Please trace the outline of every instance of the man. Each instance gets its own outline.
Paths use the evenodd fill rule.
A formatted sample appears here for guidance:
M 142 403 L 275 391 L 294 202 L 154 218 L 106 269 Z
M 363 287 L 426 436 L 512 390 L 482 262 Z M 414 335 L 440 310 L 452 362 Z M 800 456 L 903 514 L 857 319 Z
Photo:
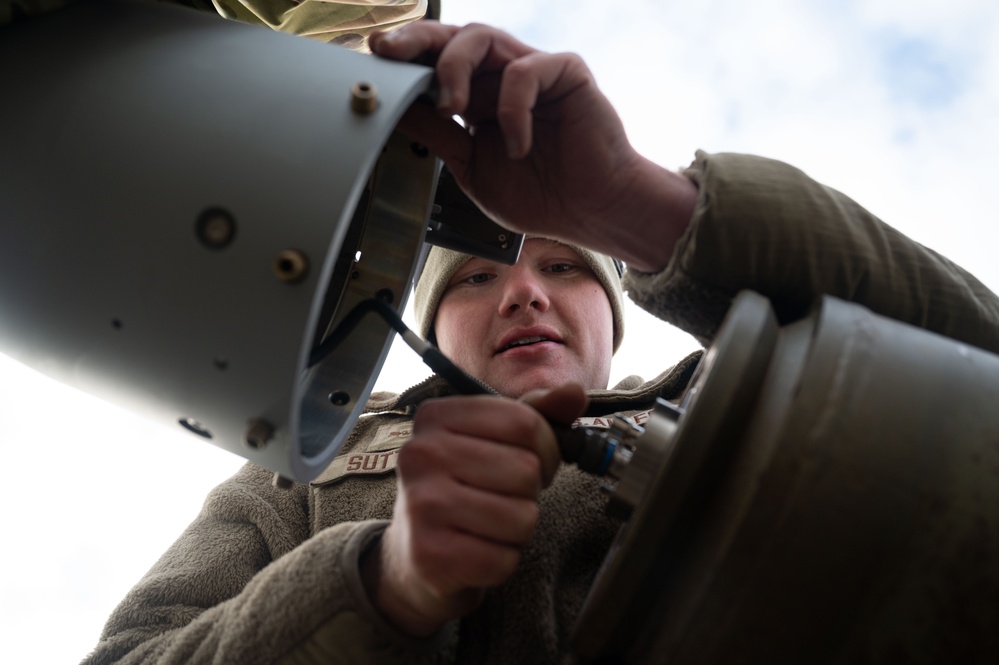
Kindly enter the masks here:
M 532 389 L 556 387 L 574 381 L 589 389 L 607 388 L 611 357 L 623 338 L 622 296 L 617 266 L 608 257 L 538 237 L 526 240 L 519 263 L 509 267 L 435 248 L 430 264 L 437 272 L 422 281 L 418 304 L 423 331 L 429 335 L 431 330 L 438 346 L 467 371 L 509 397 L 518 397 Z M 552 318 L 555 330 L 544 326 Z
M 915 323 L 929 322 L 940 331 L 997 350 L 997 304 L 994 296 L 967 274 L 884 226 L 836 193 L 797 181 L 800 177 L 764 160 L 717 160 L 715 168 L 732 168 L 732 181 L 699 191 L 694 182 L 710 181 L 711 159 L 702 157 L 686 177 L 659 168 L 630 149 L 616 116 L 577 56 L 542 54 L 508 36 L 483 26 L 458 27 L 430 24 L 374 37 L 374 52 L 405 60 L 433 51 L 440 87 L 438 110 L 442 116 L 461 115 L 475 132 L 464 132 L 417 107 L 410 114 L 406 129 L 437 152 L 479 205 L 506 226 L 608 251 L 628 263 L 633 297 L 641 304 L 707 340 L 721 319 L 719 306 L 741 288 L 754 288 L 770 296 L 783 319 L 794 318 L 822 292 L 858 300 L 882 313 Z M 517 558 L 483 555 L 480 577 L 475 556 L 507 534 L 501 527 L 480 533 L 468 524 L 484 524 L 488 508 L 471 517 L 462 509 L 452 528 L 466 537 L 445 552 L 421 539 L 440 538 L 441 510 L 423 516 L 411 506 L 407 457 L 425 444 L 416 435 L 400 459 L 400 495 L 375 564 L 369 562 L 368 585 L 382 613 L 411 633 L 424 634 L 475 606 L 482 588 L 507 579 Z M 463 348 L 452 322 L 471 311 L 468 293 L 479 287 L 461 282 L 480 275 L 476 261 L 450 282 L 436 320 L 441 348 L 480 378 L 492 376 L 515 388 L 504 393 L 516 397 L 535 385 L 516 375 L 526 367 L 506 360 L 505 338 L 486 335 L 481 345 Z M 544 414 L 564 418 L 583 407 L 578 393 L 565 388 L 531 403 Z M 476 414 L 465 433 L 486 439 L 505 417 L 498 408 Z M 502 317 L 507 307 L 525 308 L 522 299 L 497 295 L 482 298 Z M 889 243 L 895 270 L 878 265 L 877 243 Z M 745 224 L 744 228 L 713 234 L 691 224 L 702 227 L 714 222 Z M 544 379 L 556 372 L 545 365 L 536 387 L 555 387 Z M 792 207 L 788 225 L 778 222 L 780 205 Z M 490 313 L 485 303 L 472 318 L 480 322 Z M 461 550 L 469 531 L 481 539 Z M 921 291 L 925 279 L 934 284 L 929 299 Z M 529 346 L 522 355 L 547 360 L 544 350 L 535 355 Z M 966 312 L 959 303 L 962 294 L 972 296 Z M 604 386 L 598 381 L 581 384 L 590 390 Z M 544 461 L 548 453 L 539 447 L 535 452 Z M 898 284 L 911 278 L 909 292 Z M 453 411 L 473 408 L 451 403 Z M 460 315 L 447 305 L 453 297 Z M 529 529 L 518 533 L 528 543 Z M 694 236 L 704 246 L 692 247 Z
M 713 335 L 734 293 L 748 287 L 768 295 L 783 320 L 801 314 L 819 294 L 829 293 L 994 351 L 999 350 L 999 300 L 954 264 L 898 234 L 848 199 L 785 164 L 744 155 L 700 155 L 685 173 L 672 173 L 644 159 L 627 142 L 620 121 L 577 56 L 539 53 L 502 32 L 480 25 L 462 28 L 422 22 L 371 39 L 375 53 L 402 60 L 433 55 L 440 85 L 439 109 L 414 106 L 401 127 L 443 157 L 459 182 L 481 207 L 506 226 L 532 234 L 520 263 L 506 267 L 434 250 L 416 294 L 422 329 L 465 368 L 507 396 L 454 396 L 437 376 L 397 396 L 375 395 L 340 456 L 316 482 L 282 491 L 270 486 L 268 472 L 250 464 L 210 495 L 201 514 L 115 611 L 90 662 L 225 663 L 373 662 L 552 663 L 565 659 L 572 627 L 618 525 L 606 515 L 596 481 L 574 467 L 558 466 L 555 437 L 546 420 L 567 424 L 582 414 L 639 413 L 658 397 L 677 398 L 689 379 L 697 359 L 687 359 L 650 382 L 606 389 L 606 363 L 622 331 L 616 324 L 615 287 L 594 247 L 625 261 L 628 294 L 644 307 L 706 340 Z M 461 114 L 472 132 L 449 120 Z
M 365 583 L 377 606 L 394 624 L 412 634 L 429 635 L 480 602 L 484 589 L 501 583 L 517 569 L 521 550 L 531 542 L 538 522 L 540 489 L 552 482 L 559 462 L 557 443 L 537 413 L 523 403 L 487 398 L 458 398 L 425 405 L 416 413 L 412 438 L 398 455 L 402 490 L 395 506 L 393 521 L 378 547 L 364 559 Z M 521 397 L 551 418 L 568 423 L 583 410 L 586 391 L 607 388 L 611 357 L 623 334 L 621 285 L 611 258 L 543 238 L 529 238 L 516 265 L 507 266 L 438 248 L 432 250 L 416 291 L 416 308 L 422 333 L 436 339 L 440 349 L 466 371 L 507 397 Z M 596 494 L 596 489 L 576 471 L 563 473 L 547 497 Z M 573 528 L 546 526 L 544 535 L 589 540 L 590 519 L 577 534 Z M 603 530 L 595 550 L 604 551 L 610 530 Z M 552 546 L 537 556 L 561 556 Z M 537 395 L 540 389 L 555 389 L 547 395 Z

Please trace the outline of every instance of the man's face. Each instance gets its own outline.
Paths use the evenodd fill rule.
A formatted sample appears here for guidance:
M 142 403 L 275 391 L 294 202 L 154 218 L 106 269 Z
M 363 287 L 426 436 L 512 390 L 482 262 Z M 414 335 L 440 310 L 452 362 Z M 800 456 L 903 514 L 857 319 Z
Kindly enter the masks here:
M 554 387 L 577 381 L 586 389 L 607 388 L 613 347 L 613 314 L 606 292 L 584 259 L 572 249 L 559 243 L 543 239 L 527 239 L 517 264 L 509 266 L 477 258 L 472 259 L 456 271 L 442 296 L 433 326 L 439 348 L 467 372 L 506 396 L 517 397 L 532 389 Z

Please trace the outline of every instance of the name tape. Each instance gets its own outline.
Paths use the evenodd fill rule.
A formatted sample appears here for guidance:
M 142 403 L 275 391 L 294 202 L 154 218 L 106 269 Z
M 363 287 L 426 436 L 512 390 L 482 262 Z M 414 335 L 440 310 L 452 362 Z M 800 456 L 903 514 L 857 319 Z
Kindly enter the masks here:
M 412 435 L 412 421 L 385 424 L 377 429 L 362 452 L 354 452 L 338 456 L 312 484 L 319 486 L 329 484 L 350 475 L 380 475 L 393 472 L 396 467 L 399 450 Z M 575 420 L 574 427 L 610 428 L 613 417 L 583 417 Z M 634 424 L 640 426 L 647 422 L 651 414 L 651 410 L 637 413 L 624 417 Z

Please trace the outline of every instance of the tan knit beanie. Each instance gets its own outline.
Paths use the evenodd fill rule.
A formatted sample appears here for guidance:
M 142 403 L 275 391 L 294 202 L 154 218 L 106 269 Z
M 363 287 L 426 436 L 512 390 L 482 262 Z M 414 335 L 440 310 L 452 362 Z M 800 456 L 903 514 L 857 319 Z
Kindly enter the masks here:
M 441 298 L 453 274 L 473 256 L 437 246 L 433 246 L 430 250 L 421 274 L 419 275 L 414 291 L 414 307 L 419 333 L 425 339 L 430 339 L 434 318 Z M 613 349 L 616 353 L 622 340 L 624 331 L 623 304 L 623 292 L 618 264 L 610 257 L 581 247 L 564 243 L 575 251 L 584 259 L 604 288 L 611 306 L 613 317 Z

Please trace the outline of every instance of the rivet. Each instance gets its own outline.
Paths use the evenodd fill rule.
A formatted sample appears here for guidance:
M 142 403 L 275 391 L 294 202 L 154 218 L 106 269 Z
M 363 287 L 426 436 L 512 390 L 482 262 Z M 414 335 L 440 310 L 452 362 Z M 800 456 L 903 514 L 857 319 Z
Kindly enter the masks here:
M 276 277 L 282 281 L 289 283 L 294 283 L 302 280 L 308 272 L 309 264 L 307 257 L 301 251 L 294 249 L 289 249 L 281 252 L 277 255 L 273 263 L 273 271 Z
M 273 426 L 263 419 L 255 419 L 250 421 L 248 428 L 244 436 L 244 441 L 247 446 L 255 450 L 262 449 L 271 439 L 274 433 Z
M 212 249 L 222 249 L 230 244 L 235 236 L 236 230 L 236 223 L 234 217 L 226 210 L 216 207 L 206 209 L 199 214 L 195 226 L 196 234 L 201 243 Z
M 355 113 L 365 115 L 372 113 L 378 108 L 378 100 L 376 87 L 372 84 L 367 82 L 355 82 L 351 89 L 351 99 L 350 108 Z

